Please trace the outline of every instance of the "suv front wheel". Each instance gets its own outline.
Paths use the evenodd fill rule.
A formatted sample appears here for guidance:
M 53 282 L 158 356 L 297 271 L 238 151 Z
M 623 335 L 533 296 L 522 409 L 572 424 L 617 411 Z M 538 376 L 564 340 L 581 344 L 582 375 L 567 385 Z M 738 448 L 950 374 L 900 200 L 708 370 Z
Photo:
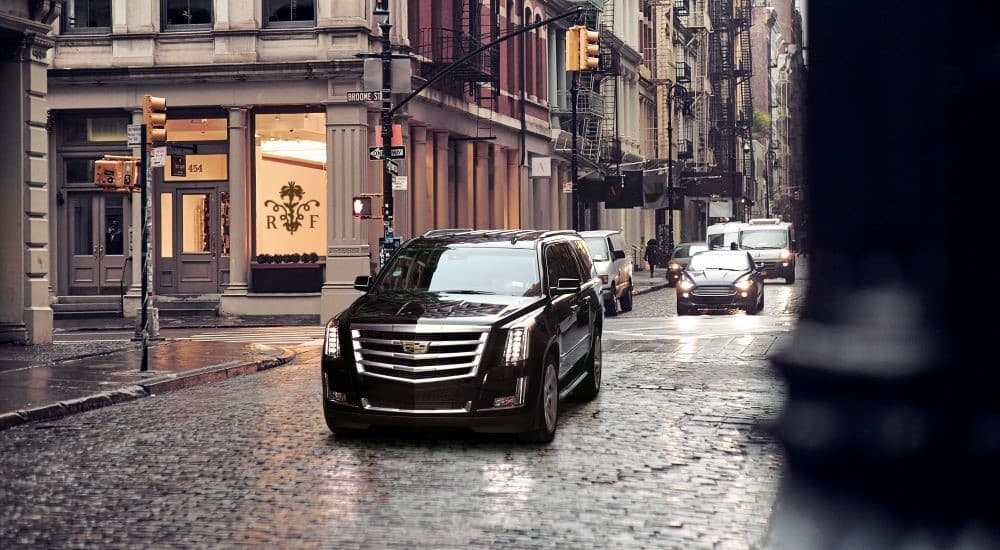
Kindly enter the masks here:
M 537 403 L 535 407 L 536 427 L 530 431 L 520 434 L 520 438 L 525 441 L 541 443 L 548 443 L 554 438 L 558 413 L 558 382 L 556 362 L 555 358 L 551 354 L 546 357 L 542 373 L 541 384 Z

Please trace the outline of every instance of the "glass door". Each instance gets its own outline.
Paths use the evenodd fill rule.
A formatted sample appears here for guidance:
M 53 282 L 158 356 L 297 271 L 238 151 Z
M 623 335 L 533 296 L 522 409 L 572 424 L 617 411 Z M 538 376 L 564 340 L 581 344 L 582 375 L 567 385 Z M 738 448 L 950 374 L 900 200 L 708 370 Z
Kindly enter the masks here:
M 126 268 L 126 260 L 129 256 L 129 218 L 126 214 L 126 194 L 120 193 L 87 191 L 83 192 L 70 192 L 68 198 L 70 257 L 70 294 L 118 294 L 123 285 L 127 286 L 130 282 L 129 272 Z
M 178 189 L 175 194 L 175 247 L 178 259 L 177 270 L 178 292 L 182 294 L 203 293 L 215 293 L 219 291 L 218 276 L 218 256 L 217 249 L 220 245 L 218 228 L 219 206 L 215 198 L 215 189 Z

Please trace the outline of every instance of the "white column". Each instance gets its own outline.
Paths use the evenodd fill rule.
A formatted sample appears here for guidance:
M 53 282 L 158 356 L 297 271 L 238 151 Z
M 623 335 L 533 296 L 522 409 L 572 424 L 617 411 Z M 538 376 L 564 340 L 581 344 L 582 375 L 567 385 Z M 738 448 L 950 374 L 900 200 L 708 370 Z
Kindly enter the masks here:
M 246 107 L 230 107 L 228 122 L 229 148 L 228 162 L 229 170 L 228 186 L 229 196 L 229 232 L 230 236 L 229 281 L 224 290 L 224 294 L 246 295 L 249 291 L 248 278 L 249 263 L 248 258 L 248 245 L 250 228 L 247 223 L 248 215 L 248 200 L 249 182 L 253 179 L 248 176 L 249 159 L 247 157 L 247 134 L 248 128 L 247 111 Z

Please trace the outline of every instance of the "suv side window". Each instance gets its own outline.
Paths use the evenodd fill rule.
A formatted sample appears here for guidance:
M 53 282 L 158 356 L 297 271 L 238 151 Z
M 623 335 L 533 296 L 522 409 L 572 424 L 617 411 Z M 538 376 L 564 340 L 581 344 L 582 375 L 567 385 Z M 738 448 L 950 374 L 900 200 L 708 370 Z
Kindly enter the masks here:
M 680 246 L 675 249 L 674 256 L 676 258 L 685 258 L 689 256 L 688 250 L 690 246 L 684 245 L 685 246 Z
M 596 267 L 584 241 L 572 241 L 573 248 L 575 252 L 575 256 L 581 272 L 581 283 L 584 283 L 588 280 L 597 276 Z
M 581 277 L 578 265 L 573 256 L 572 250 L 568 242 L 557 242 L 546 247 L 545 252 L 546 273 L 548 278 L 547 284 L 551 288 L 556 286 L 560 278 L 575 278 L 580 279 Z

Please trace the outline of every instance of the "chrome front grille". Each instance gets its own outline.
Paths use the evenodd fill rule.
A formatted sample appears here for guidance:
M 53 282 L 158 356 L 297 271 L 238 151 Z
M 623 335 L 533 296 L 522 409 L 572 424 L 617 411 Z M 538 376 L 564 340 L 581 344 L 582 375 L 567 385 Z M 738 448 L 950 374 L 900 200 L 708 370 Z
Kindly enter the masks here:
M 386 379 L 416 383 L 436 382 L 476 376 L 490 330 L 490 326 L 360 324 L 352 326 L 351 332 L 355 363 L 359 373 Z
M 729 296 L 733 294 L 732 286 L 728 285 L 708 285 L 706 286 L 699 286 L 693 289 L 691 293 L 695 296 L 713 297 L 714 296 Z

